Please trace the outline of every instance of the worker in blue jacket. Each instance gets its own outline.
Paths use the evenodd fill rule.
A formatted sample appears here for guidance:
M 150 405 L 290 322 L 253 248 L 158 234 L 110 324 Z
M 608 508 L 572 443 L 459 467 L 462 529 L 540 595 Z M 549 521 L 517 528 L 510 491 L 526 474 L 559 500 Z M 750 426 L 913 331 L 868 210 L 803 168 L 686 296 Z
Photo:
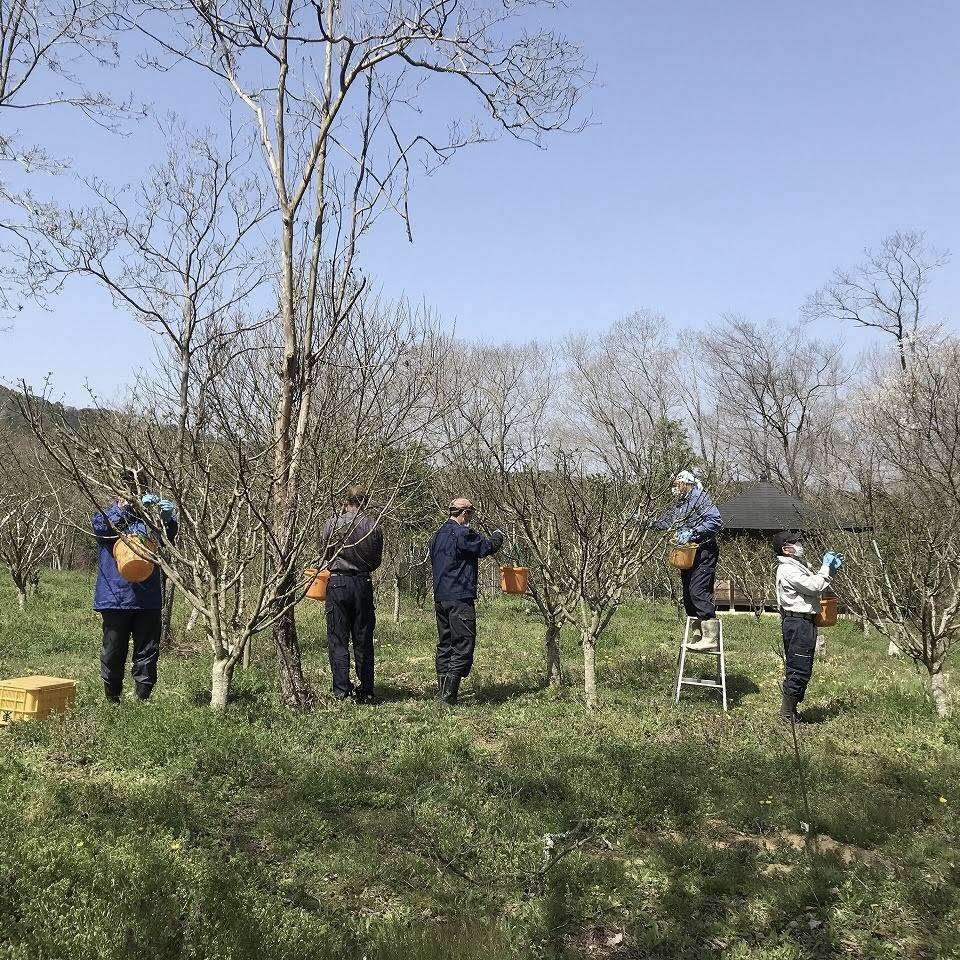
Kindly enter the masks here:
M 717 619 L 714 593 L 716 569 L 719 553 L 716 537 L 723 525 L 720 513 L 709 495 L 691 472 L 685 470 L 676 475 L 672 489 L 677 503 L 655 526 L 661 529 L 674 530 L 676 542 L 680 544 L 694 543 L 698 546 L 692 568 L 680 572 L 686 616 L 692 620 L 691 627 L 692 642 L 688 644 L 689 649 L 699 652 L 715 652 L 719 647 L 719 623 Z
M 121 697 L 124 671 L 131 639 L 133 643 L 131 674 L 134 682 L 136 699 L 143 701 L 148 699 L 157 680 L 157 664 L 159 659 L 164 585 L 162 572 L 157 566 L 150 577 L 141 583 L 131 583 L 121 576 L 113 556 L 113 548 L 120 534 L 151 537 L 161 542 L 160 526 L 168 542 L 175 538 L 178 528 L 175 504 L 149 492 L 141 498 L 140 509 L 135 509 L 131 501 L 122 499 L 92 517 L 92 527 L 99 546 L 98 572 L 94 595 L 94 610 L 101 614 L 103 622 L 103 643 L 101 655 L 101 674 L 107 699 L 116 703 Z M 156 525 L 148 516 L 156 509 L 161 524 Z
M 438 628 L 438 644 L 436 654 L 436 668 L 440 700 L 449 705 L 456 704 L 461 680 L 469 674 L 473 663 L 477 635 L 475 602 L 477 597 L 478 560 L 499 552 L 506 538 L 502 532 L 496 530 L 487 538 L 468 526 L 475 512 L 473 504 L 468 499 L 458 498 L 450 503 L 448 520 L 439 528 L 430 541 L 429 552 L 433 572 L 435 605 Z

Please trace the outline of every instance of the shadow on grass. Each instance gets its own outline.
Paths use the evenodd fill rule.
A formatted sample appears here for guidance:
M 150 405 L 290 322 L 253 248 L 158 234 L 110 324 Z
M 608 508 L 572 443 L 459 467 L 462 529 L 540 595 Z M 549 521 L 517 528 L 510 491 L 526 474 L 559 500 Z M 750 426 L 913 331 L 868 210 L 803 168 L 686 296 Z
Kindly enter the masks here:
M 745 697 L 760 693 L 761 689 L 754 681 L 744 674 L 727 674 L 727 693 L 728 707 L 737 708 Z M 682 699 L 691 699 L 699 693 L 700 698 L 711 697 L 720 698 L 720 691 L 707 688 L 684 687 L 681 694 Z M 690 679 L 694 676 L 712 680 L 716 678 L 708 672 L 700 670 L 697 674 L 693 675 L 688 672 L 686 676 Z
M 476 689 L 466 702 L 471 702 L 477 705 L 500 705 L 510 701 L 542 692 L 545 688 L 542 683 L 533 684 L 526 682 L 512 682 L 510 683 L 488 684 Z
M 425 690 L 406 687 L 392 686 L 388 684 L 377 683 L 375 687 L 375 697 L 382 703 L 423 702 L 431 702 L 437 699 L 437 692 L 435 687 L 430 687 Z
M 834 701 L 825 705 L 806 708 L 800 711 L 803 723 L 808 724 L 817 725 L 825 723 L 840 716 L 849 711 L 849 707 Z

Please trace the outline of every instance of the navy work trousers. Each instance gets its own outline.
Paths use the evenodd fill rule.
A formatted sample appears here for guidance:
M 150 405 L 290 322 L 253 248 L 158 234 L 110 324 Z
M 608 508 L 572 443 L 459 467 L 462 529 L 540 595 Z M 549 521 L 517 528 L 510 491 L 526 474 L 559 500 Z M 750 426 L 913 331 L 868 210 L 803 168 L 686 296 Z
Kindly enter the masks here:
M 807 686 L 812 675 L 817 633 L 815 624 L 812 618 L 784 613 L 782 617 L 782 627 L 785 661 L 785 671 L 784 692 L 794 697 L 798 703 L 803 700 Z
M 681 579 L 683 591 L 683 599 L 686 615 L 702 620 L 708 620 L 716 617 L 716 609 L 714 596 L 716 569 L 719 551 L 716 539 L 710 539 L 698 545 L 693 566 L 689 569 L 681 571 Z
M 160 650 L 161 622 L 161 610 L 101 610 L 103 622 L 103 643 L 101 655 L 101 674 L 108 696 L 115 698 L 121 696 L 124 673 L 131 637 L 133 644 L 131 672 L 137 695 L 145 700 L 149 695 L 157 681 L 157 666 Z
M 374 633 L 376 622 L 372 582 L 369 576 L 349 576 L 333 573 L 328 582 L 326 593 L 327 636 L 334 695 L 341 697 L 349 696 L 353 688 L 350 679 L 350 646 L 352 641 L 358 687 L 357 692 L 360 696 L 372 696 L 374 684 Z
M 473 601 L 440 601 L 435 604 L 438 629 L 438 644 L 436 654 L 436 669 L 438 677 L 448 675 L 461 678 L 468 676 L 473 664 L 477 632 L 475 604 Z

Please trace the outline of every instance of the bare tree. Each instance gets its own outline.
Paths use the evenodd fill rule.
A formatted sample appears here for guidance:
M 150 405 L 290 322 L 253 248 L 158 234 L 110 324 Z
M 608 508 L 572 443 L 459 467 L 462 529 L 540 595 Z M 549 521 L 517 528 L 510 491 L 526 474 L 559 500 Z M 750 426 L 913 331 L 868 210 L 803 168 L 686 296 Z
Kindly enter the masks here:
M 856 610 L 928 674 L 933 701 L 942 716 L 951 710 L 946 667 L 948 654 L 960 632 L 960 440 L 960 393 L 955 382 L 960 346 L 954 337 L 916 344 L 911 363 L 904 370 L 898 348 L 894 369 L 875 369 L 851 413 L 847 445 L 847 479 L 832 510 L 836 525 L 848 528 L 840 533 L 852 575 L 843 578 L 842 588 Z
M 671 480 L 678 470 L 690 466 L 693 456 L 685 431 L 677 418 L 679 398 L 672 389 L 676 374 L 676 356 L 662 318 L 646 312 L 627 317 L 601 337 L 569 339 L 565 346 L 567 386 L 563 451 L 558 452 L 558 468 L 566 510 L 565 525 L 570 529 L 568 569 L 574 571 L 588 706 L 596 705 L 596 644 L 631 586 L 635 585 L 664 544 L 662 534 L 651 529 L 651 523 L 659 519 L 669 507 Z
M 21 611 L 38 586 L 41 568 L 52 554 L 61 536 L 54 503 L 38 481 L 38 473 L 28 437 L 14 435 L 6 425 L 0 425 L 0 565 L 6 567 L 12 579 Z
M 255 636 L 273 629 L 278 619 L 304 597 L 307 588 L 302 571 L 342 544 L 320 544 L 317 532 L 349 486 L 361 483 L 369 488 L 380 519 L 405 505 L 414 473 L 430 453 L 424 445 L 434 419 L 433 397 L 447 346 L 431 320 L 402 306 L 370 303 L 350 316 L 336 345 L 316 417 L 310 422 L 293 546 L 277 537 L 270 508 L 273 489 L 283 478 L 277 476 L 272 423 L 273 360 L 279 331 L 268 327 L 211 340 L 195 355 L 187 427 L 183 435 L 175 428 L 178 399 L 142 380 L 124 410 L 88 409 L 76 424 L 52 412 L 27 390 L 22 405 L 34 433 L 51 458 L 50 481 L 64 479 L 79 489 L 92 509 L 122 495 L 136 503 L 144 491 L 158 491 L 177 503 L 180 527 L 176 541 L 169 541 L 155 512 L 135 507 L 157 532 L 157 563 L 201 618 L 212 653 L 212 706 L 224 710 L 233 674 Z M 135 471 L 138 487 L 128 492 L 120 478 L 127 469 Z
M 697 361 L 708 384 L 717 420 L 731 440 L 730 459 L 752 479 L 764 474 L 777 479 L 792 495 L 803 498 L 811 481 L 829 472 L 836 410 L 849 376 L 838 344 L 809 339 L 802 324 L 788 329 L 772 322 L 762 326 L 732 314 L 697 338 Z
M 195 357 L 219 338 L 240 336 L 265 321 L 263 306 L 257 314 L 256 293 L 272 278 L 257 230 L 272 211 L 262 185 L 248 173 L 249 149 L 232 130 L 220 152 L 211 135 L 191 136 L 174 121 L 167 130 L 171 145 L 165 162 L 152 169 L 144 181 L 132 189 L 118 191 L 100 179 L 86 184 L 99 202 L 91 208 L 61 210 L 53 204 L 29 204 L 30 268 L 35 282 L 49 292 L 59 291 L 71 277 L 91 278 L 109 292 L 115 305 L 158 335 L 157 375 L 151 389 L 165 391 L 174 405 L 174 426 L 181 448 L 173 462 L 182 464 L 194 395 Z M 170 645 L 174 590 L 166 591 L 162 623 L 162 640 Z
M 837 269 L 829 283 L 808 298 L 803 312 L 809 317 L 819 319 L 825 318 L 879 331 L 895 340 L 901 368 L 905 370 L 913 355 L 916 341 L 926 320 L 926 294 L 932 273 L 947 262 L 948 256 L 930 246 L 922 232 L 907 231 L 895 233 L 884 239 L 878 248 L 865 251 L 865 260 L 852 270 Z
M 560 352 L 539 346 L 475 349 L 466 365 L 463 390 L 450 430 L 459 467 L 484 494 L 487 509 L 514 537 L 508 549 L 516 561 L 531 567 L 530 594 L 545 626 L 546 673 L 548 682 L 559 683 L 562 678 L 558 639 L 564 623 L 577 627 L 583 652 L 585 700 L 591 709 L 597 705 L 596 648 L 623 598 L 662 543 L 648 523 L 666 507 L 671 475 L 680 459 L 688 463 L 690 452 L 669 412 L 664 389 L 673 357 L 661 325 L 652 316 L 635 316 L 622 322 L 602 337 L 571 339 Z
M 718 561 L 718 578 L 729 582 L 731 591 L 738 591 L 746 597 L 755 616 L 759 619 L 764 609 L 766 600 L 770 597 L 772 581 L 773 554 L 768 543 L 764 543 L 751 537 L 735 536 L 724 541 L 724 548 Z
M 52 157 L 40 144 L 22 144 L 14 119 L 25 112 L 60 107 L 76 108 L 101 127 L 111 127 L 119 117 L 128 112 L 128 105 L 116 104 L 105 94 L 90 87 L 86 81 L 91 66 L 114 64 L 118 53 L 113 3 L 102 0 L 0 0 L 0 163 L 15 167 L 21 175 L 40 169 L 54 172 L 64 168 L 65 161 Z M 17 266 L 30 245 L 13 210 L 30 197 L 22 185 L 11 183 L 7 177 L 0 176 L 0 237 L 7 241 L 0 245 L 0 253 L 9 253 L 11 260 L 0 272 L 0 309 L 10 309 L 12 284 L 36 290 L 31 273 Z
M 954 508 L 945 511 L 941 500 L 906 484 L 858 497 L 863 532 L 836 531 L 832 537 L 846 555 L 850 573 L 837 588 L 855 610 L 927 674 L 930 693 L 939 715 L 948 716 L 953 710 L 948 683 L 947 658 L 960 632 L 960 513 Z
M 271 7 L 232 3 L 214 8 L 205 3 L 152 0 L 139 5 L 129 22 L 156 44 L 160 60 L 194 63 L 217 81 L 249 112 L 258 132 L 263 161 L 275 190 L 278 213 L 276 252 L 282 338 L 274 431 L 278 476 L 273 512 L 279 538 L 290 541 L 299 493 L 299 478 L 317 382 L 331 336 L 351 310 L 365 283 L 356 266 L 357 246 L 383 212 L 396 212 L 409 224 L 409 187 L 412 163 L 419 155 L 428 165 L 445 162 L 460 147 L 486 137 L 479 125 L 454 125 L 442 139 L 420 115 L 425 81 L 455 82 L 480 101 L 494 128 L 533 141 L 552 131 L 568 128 L 586 75 L 578 48 L 546 31 L 523 32 L 514 27 L 529 8 L 552 5 L 548 0 L 505 5 L 455 0 L 396 0 L 390 3 L 325 1 L 319 4 L 289 2 Z M 293 611 L 280 618 L 275 635 L 286 701 L 304 708 L 311 699 L 302 672 Z
M 565 681 L 559 643 L 561 628 L 572 621 L 576 603 L 561 544 L 568 532 L 561 528 L 562 504 L 558 499 L 559 486 L 555 471 L 557 392 L 560 384 L 556 350 L 533 343 L 521 346 L 477 347 L 466 351 L 447 429 L 452 468 L 462 475 L 469 489 L 482 500 L 487 516 L 510 533 L 503 555 L 533 570 L 528 592 L 544 625 L 545 677 L 547 685 L 560 685 Z

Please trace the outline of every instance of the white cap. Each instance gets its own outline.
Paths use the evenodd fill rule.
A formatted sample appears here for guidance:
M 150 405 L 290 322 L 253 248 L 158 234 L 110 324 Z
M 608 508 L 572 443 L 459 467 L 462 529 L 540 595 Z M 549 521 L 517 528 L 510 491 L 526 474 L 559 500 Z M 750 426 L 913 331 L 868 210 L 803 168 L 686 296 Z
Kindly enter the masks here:
M 692 472 L 685 470 L 678 473 L 675 479 L 677 483 L 695 485 L 697 482 L 696 478 Z

